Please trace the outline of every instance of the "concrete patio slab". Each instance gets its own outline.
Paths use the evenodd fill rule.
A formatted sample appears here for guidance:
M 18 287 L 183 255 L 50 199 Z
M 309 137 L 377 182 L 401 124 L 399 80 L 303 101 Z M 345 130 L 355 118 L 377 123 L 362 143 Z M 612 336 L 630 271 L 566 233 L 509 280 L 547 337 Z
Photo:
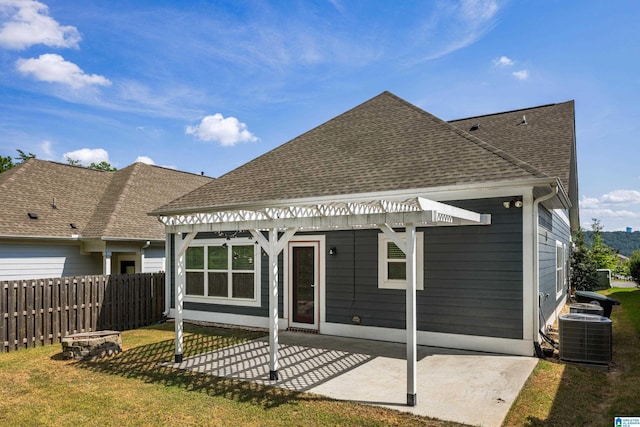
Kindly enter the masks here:
M 507 356 L 421 346 L 418 347 L 418 380 L 417 407 L 406 407 L 406 365 L 404 344 L 291 332 L 280 332 L 279 337 L 280 381 L 269 381 L 269 350 L 267 337 L 185 359 L 181 364 L 166 364 L 181 369 L 188 369 L 213 375 L 274 386 L 296 391 L 310 392 L 332 398 L 382 406 L 419 415 L 472 425 L 500 426 L 513 402 L 537 363 L 537 359 L 530 357 Z

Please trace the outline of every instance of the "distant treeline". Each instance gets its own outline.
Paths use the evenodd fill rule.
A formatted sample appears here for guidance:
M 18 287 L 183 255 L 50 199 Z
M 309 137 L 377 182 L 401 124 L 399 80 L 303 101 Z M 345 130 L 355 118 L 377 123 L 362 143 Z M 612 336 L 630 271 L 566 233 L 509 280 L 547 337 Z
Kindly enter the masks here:
M 605 244 L 613 249 L 620 254 L 629 257 L 634 250 L 640 250 L 640 231 L 629 233 L 622 231 L 602 231 L 602 238 Z M 591 246 L 593 238 L 593 231 L 585 231 L 585 239 L 587 246 Z

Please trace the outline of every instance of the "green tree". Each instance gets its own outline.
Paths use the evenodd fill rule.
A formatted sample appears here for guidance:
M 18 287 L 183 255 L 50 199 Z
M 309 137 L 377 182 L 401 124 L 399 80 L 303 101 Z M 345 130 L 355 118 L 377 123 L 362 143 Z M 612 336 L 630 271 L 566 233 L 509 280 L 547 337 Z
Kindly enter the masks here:
M 88 167 L 88 169 L 92 169 L 106 171 L 115 171 L 118 169 L 116 168 L 111 166 L 111 164 L 105 161 L 101 161 L 103 162 L 95 163 L 91 163 Z
M 16 160 L 20 160 L 17 164 L 23 163 L 24 162 L 32 158 L 36 158 L 36 155 L 32 153 L 26 153 L 22 150 L 18 149 L 16 150 L 19 154 L 19 155 L 16 159 Z
M 640 250 L 636 250 L 632 253 L 628 262 L 630 274 L 633 280 L 636 284 L 640 285 Z
M 70 165 L 77 166 L 81 166 L 81 161 L 67 156 L 66 159 L 67 163 Z
M 580 290 L 592 290 L 597 286 L 598 282 L 596 270 L 596 265 L 592 258 L 585 242 L 584 232 L 580 228 L 575 235 L 574 247 L 571 253 L 570 263 L 571 271 L 571 280 L 570 278 L 571 287 Z
M 597 218 L 593 218 L 592 230 L 593 234 L 593 242 L 589 250 L 590 257 L 596 265 L 596 269 L 606 269 L 615 270 L 618 263 L 618 258 L 614 250 L 605 244 L 602 235 L 603 227 Z
M 32 153 L 26 153 L 22 150 L 18 149 L 17 148 L 18 156 L 13 158 L 9 156 L 5 157 L 6 156 L 0 156 L 0 173 L 12 168 L 30 159 L 36 157 L 36 155 Z M 15 159 L 17 162 L 13 163 Z
M 5 157 L 6 156 L 0 156 L 0 173 L 4 172 L 5 171 L 14 167 L 16 165 L 13 163 L 13 159 L 9 156 Z

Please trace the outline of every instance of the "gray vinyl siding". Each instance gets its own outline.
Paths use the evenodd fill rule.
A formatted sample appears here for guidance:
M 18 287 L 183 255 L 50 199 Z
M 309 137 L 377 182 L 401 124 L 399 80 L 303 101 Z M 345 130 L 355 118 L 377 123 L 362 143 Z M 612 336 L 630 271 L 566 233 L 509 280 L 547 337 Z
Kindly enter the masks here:
M 144 253 L 144 262 L 142 266 L 142 273 L 153 273 L 165 270 L 165 252 L 164 248 L 148 247 L 150 248 L 143 249 Z
M 15 280 L 62 277 L 85 275 L 102 274 L 102 259 L 101 254 L 92 254 L 84 255 L 80 253 L 80 244 L 70 244 L 58 243 L 1 241 L 0 246 L 0 280 Z
M 425 289 L 417 292 L 418 329 L 423 331 L 522 339 L 522 275 L 522 209 L 504 209 L 502 198 L 447 203 L 478 212 L 492 214 L 492 224 L 488 226 L 432 227 L 420 229 L 424 234 L 424 267 Z M 378 288 L 378 229 L 338 231 L 306 234 L 325 234 L 326 248 L 337 247 L 337 256 L 326 255 L 326 322 L 352 324 L 353 315 L 360 316 L 361 325 L 405 329 L 405 291 Z M 185 303 L 185 309 L 268 317 L 268 257 L 261 257 L 261 307 L 244 307 L 202 303 Z M 279 314 L 283 313 L 282 295 L 283 259 L 281 254 L 279 258 Z M 197 238 L 212 238 L 202 232 Z
M 542 309 L 542 314 L 547 320 L 558 305 L 566 296 L 566 287 L 560 297 L 556 299 L 556 240 L 568 245 L 570 244 L 570 227 L 559 217 L 558 210 L 550 211 L 551 215 L 551 221 L 539 226 L 538 230 L 539 234 L 539 278 Z
M 485 226 L 424 228 L 425 261 L 424 265 L 425 289 L 417 292 L 418 329 L 424 331 L 487 336 L 520 339 L 522 335 L 522 209 L 504 209 L 501 199 L 484 199 L 472 201 L 446 202 L 456 206 L 492 215 L 492 225 Z M 405 325 L 405 292 L 401 290 L 378 289 L 377 265 L 377 230 L 332 232 L 327 234 L 327 247 L 335 246 L 338 250 L 338 256 L 327 258 L 326 310 L 327 322 L 350 324 L 353 316 L 358 315 L 363 325 L 404 329 Z

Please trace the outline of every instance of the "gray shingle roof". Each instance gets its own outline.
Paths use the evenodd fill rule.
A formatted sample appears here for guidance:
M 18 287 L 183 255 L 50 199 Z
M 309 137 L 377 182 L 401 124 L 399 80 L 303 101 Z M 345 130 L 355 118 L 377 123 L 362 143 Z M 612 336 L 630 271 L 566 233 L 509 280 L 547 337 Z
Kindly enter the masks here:
M 572 149 L 575 131 L 574 116 L 574 101 L 559 103 L 518 110 L 451 121 L 449 123 L 482 139 L 524 161 L 535 166 L 540 170 L 553 177 L 559 178 L 566 190 L 570 188 L 570 181 L 577 178 L 571 176 Z M 526 117 L 526 124 L 522 119 Z
M 385 92 L 305 133 L 159 209 L 155 213 L 172 213 L 204 211 L 233 204 L 386 191 L 516 179 L 549 177 L 543 171 L 503 150 L 424 111 L 388 92 Z
M 213 179 L 141 163 L 136 163 L 115 172 L 100 171 L 35 159 L 31 159 L 12 169 L 0 174 L 0 193 L 3 201 L 0 207 L 0 236 L 68 238 L 75 234 L 90 238 L 137 239 L 164 240 L 164 225 L 145 213 L 212 180 Z M 29 219 L 28 212 L 38 213 L 38 220 Z M 71 222 L 78 228 L 72 229 Z M 54 197 L 56 208 L 52 207 Z

